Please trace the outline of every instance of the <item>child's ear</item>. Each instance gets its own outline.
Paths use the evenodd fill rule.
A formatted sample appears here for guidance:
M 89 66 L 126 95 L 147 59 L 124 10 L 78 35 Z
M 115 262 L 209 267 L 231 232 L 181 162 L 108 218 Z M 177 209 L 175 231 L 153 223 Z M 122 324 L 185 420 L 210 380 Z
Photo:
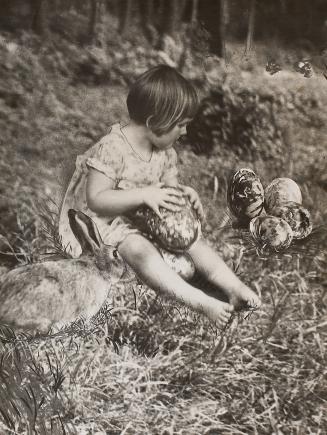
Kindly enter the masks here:
M 151 120 L 153 117 L 153 115 L 150 115 L 146 120 L 145 124 L 147 128 L 150 128 L 148 129 L 152 130 L 151 124 Z

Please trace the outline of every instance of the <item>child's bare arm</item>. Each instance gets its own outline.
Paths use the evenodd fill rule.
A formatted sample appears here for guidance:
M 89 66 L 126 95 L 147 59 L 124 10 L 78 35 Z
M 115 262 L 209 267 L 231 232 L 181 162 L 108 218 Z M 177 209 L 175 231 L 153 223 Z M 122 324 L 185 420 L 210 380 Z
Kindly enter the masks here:
M 114 181 L 95 169 L 89 168 L 86 190 L 86 197 L 88 206 L 96 213 L 110 217 L 124 214 L 137 208 L 142 205 L 146 205 L 154 210 L 160 217 L 159 207 L 164 207 L 171 210 L 175 210 L 180 204 L 179 198 L 182 194 L 169 189 L 165 189 L 163 183 L 144 187 L 127 190 L 114 190 L 115 185 Z

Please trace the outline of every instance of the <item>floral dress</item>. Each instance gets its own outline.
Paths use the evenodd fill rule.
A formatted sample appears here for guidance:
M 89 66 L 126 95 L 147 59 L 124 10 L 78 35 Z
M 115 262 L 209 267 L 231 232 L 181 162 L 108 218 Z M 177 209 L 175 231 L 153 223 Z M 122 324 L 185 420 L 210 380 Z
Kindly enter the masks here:
M 88 208 L 86 200 L 86 182 L 89 168 L 96 169 L 112 180 L 114 180 L 114 189 L 132 189 L 162 182 L 177 176 L 177 157 L 174 149 L 160 150 L 154 148 L 149 161 L 143 160 L 133 149 L 122 132 L 122 125 L 118 123 L 112 125 L 109 133 L 83 154 L 77 157 L 75 170 L 65 195 L 61 209 L 59 220 L 59 231 L 63 245 L 72 256 L 77 258 L 81 253 L 81 248 L 70 228 L 67 211 L 71 208 L 82 211 L 93 219 L 97 226 L 104 243 L 117 246 L 130 234 L 141 232 L 127 216 L 118 216 L 114 218 L 110 218 L 98 215 Z

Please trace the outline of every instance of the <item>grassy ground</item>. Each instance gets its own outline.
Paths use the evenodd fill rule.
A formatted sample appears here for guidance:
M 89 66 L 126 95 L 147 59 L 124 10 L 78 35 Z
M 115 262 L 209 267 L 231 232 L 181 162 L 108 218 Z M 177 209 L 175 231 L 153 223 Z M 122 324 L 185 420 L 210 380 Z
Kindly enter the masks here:
M 17 342 L 4 328 L 1 334 L 0 395 L 0 433 L 46 433 L 186 435 L 255 434 L 324 434 L 327 430 L 326 407 L 326 341 L 327 239 L 325 231 L 299 253 L 261 258 L 230 226 L 220 227 L 229 223 L 225 199 L 227 178 L 230 171 L 241 166 L 253 167 L 266 185 L 275 175 L 292 177 L 301 185 L 305 202 L 312 214 L 315 228 L 326 221 L 326 94 L 326 80 L 319 75 L 306 79 L 291 71 L 289 63 L 276 77 L 263 72 L 264 47 L 259 47 L 255 58 L 240 65 L 239 61 L 229 64 L 227 79 L 230 85 L 251 87 L 260 92 L 286 92 L 291 89 L 303 94 L 316 96 L 317 108 L 303 107 L 303 115 L 289 107 L 292 147 L 287 156 L 288 162 L 283 173 L 273 175 L 264 162 L 243 161 L 232 154 L 217 154 L 211 158 L 196 156 L 187 148 L 178 150 L 182 181 L 194 186 L 200 192 L 207 214 L 205 235 L 229 264 L 263 299 L 263 309 L 248 318 L 236 318 L 226 331 L 219 331 L 205 319 L 171 302 L 159 299 L 153 292 L 133 282 L 117 286 L 113 292 L 114 309 L 106 313 L 107 321 L 86 337 L 82 328 L 71 337 L 59 337 L 49 340 Z M 105 133 L 110 123 L 126 116 L 124 105 L 126 82 L 112 79 L 108 85 L 76 83 L 71 65 L 59 49 L 41 52 L 38 41 L 25 34 L 24 41 L 4 35 L 0 45 L 3 62 L 0 66 L 3 78 L 0 83 L 1 171 L 0 194 L 1 234 L 28 259 L 39 252 L 42 241 L 37 201 L 46 196 L 58 197 L 76 154 L 84 150 Z M 214 189 L 215 176 L 218 181 L 218 189 Z M 7 245 L 3 236 L 0 243 Z

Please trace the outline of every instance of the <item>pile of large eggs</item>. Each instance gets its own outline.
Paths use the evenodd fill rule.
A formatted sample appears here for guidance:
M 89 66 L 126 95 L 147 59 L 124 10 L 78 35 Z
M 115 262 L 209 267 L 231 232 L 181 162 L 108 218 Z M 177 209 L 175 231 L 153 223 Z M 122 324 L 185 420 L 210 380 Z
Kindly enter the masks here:
M 302 206 L 302 196 L 301 191 L 296 182 L 289 178 L 276 178 L 264 189 L 259 177 L 255 174 L 253 170 L 246 168 L 242 168 L 234 173 L 230 179 L 227 192 L 227 200 L 229 208 L 238 222 L 244 226 L 248 226 L 250 232 L 257 245 L 264 249 L 277 252 L 287 249 L 291 244 L 294 239 L 303 239 L 311 233 L 312 229 L 312 223 L 309 211 Z

